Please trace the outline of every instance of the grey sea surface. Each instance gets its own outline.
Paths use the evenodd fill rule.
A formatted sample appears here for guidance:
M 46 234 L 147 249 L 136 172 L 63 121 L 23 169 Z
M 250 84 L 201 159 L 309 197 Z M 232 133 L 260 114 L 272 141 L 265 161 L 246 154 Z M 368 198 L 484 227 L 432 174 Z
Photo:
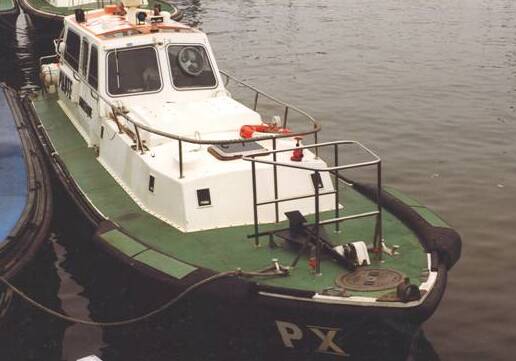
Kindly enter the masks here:
M 423 328 L 442 360 L 512 360 L 516 350 L 516 313 L 514 307 L 516 266 L 516 2 L 505 0 L 464 0 L 410 1 L 388 0 L 264 1 L 213 1 L 203 3 L 197 18 L 202 29 L 208 32 L 220 67 L 288 101 L 304 108 L 323 123 L 322 140 L 339 139 L 356 139 L 371 147 L 382 156 L 385 183 L 410 194 L 435 211 L 458 230 L 464 240 L 462 258 L 450 273 L 447 291 L 438 310 Z
M 208 34 L 220 68 L 262 89 L 306 110 L 320 120 L 323 126 L 320 140 L 357 139 L 381 155 L 384 167 L 384 183 L 411 195 L 438 213 L 461 234 L 463 241 L 462 258 L 450 273 L 447 290 L 438 310 L 423 326 L 425 334 L 441 360 L 513 360 L 516 352 L 516 314 L 514 310 L 516 263 L 516 2 L 507 0 L 375 0 L 329 0 L 325 1 L 291 0 L 185 0 L 175 2 L 186 11 L 185 22 L 199 27 Z M 30 24 L 20 18 L 15 43 L 17 60 L 10 54 L 2 54 L 2 63 L 12 64 L 13 71 L 0 70 L 0 78 L 22 89 L 37 88 L 35 55 L 45 51 L 27 44 L 24 33 L 30 30 Z M 68 354 L 73 354 L 73 347 L 83 352 L 85 347 L 70 330 L 58 341 Z M 84 340 L 92 340 L 91 350 L 103 349 L 106 354 L 118 354 L 101 341 L 102 332 Z M 54 287 L 60 300 L 73 298 L 76 286 Z M 46 251 L 59 250 L 55 258 L 65 265 L 66 252 L 54 245 Z M 56 275 L 63 282 L 74 277 L 57 266 Z M 87 307 L 88 300 L 81 299 L 79 309 Z M 66 298 L 58 293 L 72 289 Z M 28 344 L 27 349 L 45 349 Z

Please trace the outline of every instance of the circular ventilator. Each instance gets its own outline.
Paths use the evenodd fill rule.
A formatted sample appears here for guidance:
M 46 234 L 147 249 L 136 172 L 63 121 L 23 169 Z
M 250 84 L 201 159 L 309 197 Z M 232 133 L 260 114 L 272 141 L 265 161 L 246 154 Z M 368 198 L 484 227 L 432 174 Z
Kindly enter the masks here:
M 355 272 L 339 275 L 336 280 L 337 285 L 345 289 L 360 291 L 377 291 L 395 288 L 404 280 L 405 276 L 400 272 L 390 269 L 357 269 Z

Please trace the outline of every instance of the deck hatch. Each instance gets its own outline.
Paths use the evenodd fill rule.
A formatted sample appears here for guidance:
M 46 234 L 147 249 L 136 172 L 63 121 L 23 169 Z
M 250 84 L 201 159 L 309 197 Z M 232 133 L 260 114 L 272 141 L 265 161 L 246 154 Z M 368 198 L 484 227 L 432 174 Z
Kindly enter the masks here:
M 253 154 L 262 152 L 266 151 L 266 148 L 256 142 L 246 142 L 248 143 L 221 144 L 214 145 L 209 147 L 210 153 L 219 159 L 224 160 L 237 159 L 243 156 L 248 156 Z
M 384 268 L 378 269 L 363 268 L 355 271 L 356 272 L 342 274 L 337 277 L 336 284 L 344 289 L 359 291 L 377 291 L 395 288 L 405 279 L 405 275 L 398 271 L 391 269 Z

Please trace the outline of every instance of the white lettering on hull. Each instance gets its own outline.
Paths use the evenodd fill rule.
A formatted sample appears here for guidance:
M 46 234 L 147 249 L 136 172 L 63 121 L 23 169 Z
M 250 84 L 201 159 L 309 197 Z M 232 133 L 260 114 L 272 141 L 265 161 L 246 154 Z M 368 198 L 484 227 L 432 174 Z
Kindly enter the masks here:
M 314 351 L 322 353 L 327 353 L 339 356 L 349 356 L 334 340 L 337 334 L 341 329 L 307 325 L 304 329 L 311 330 L 311 335 L 315 335 L 320 342 L 319 347 Z M 296 348 L 294 341 L 302 341 L 306 334 L 301 327 L 293 323 L 284 321 L 275 321 L 280 336 L 285 347 L 290 348 Z
M 292 323 L 281 321 L 275 321 L 279 332 L 285 347 L 291 348 L 295 348 L 292 340 L 301 340 L 303 336 L 302 330 L 296 325 Z

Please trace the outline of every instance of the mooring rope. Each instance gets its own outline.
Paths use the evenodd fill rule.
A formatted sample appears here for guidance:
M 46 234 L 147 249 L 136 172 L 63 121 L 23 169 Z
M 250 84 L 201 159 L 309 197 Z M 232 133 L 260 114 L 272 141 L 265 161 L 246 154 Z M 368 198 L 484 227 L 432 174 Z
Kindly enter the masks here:
M 51 309 L 41 304 L 28 296 L 2 276 L 0 276 L 0 281 L 3 283 L 15 293 L 29 303 L 40 310 L 63 320 L 88 326 L 107 327 L 125 326 L 148 319 L 172 306 L 194 290 L 202 286 L 223 278 L 244 275 L 246 273 L 239 271 L 230 271 L 216 274 L 200 281 L 188 287 L 178 295 L 158 308 L 140 316 L 134 318 L 118 321 L 106 322 L 86 320 L 73 317 L 67 315 Z
M 287 275 L 289 271 L 281 270 L 278 271 L 274 270 L 269 271 L 268 269 L 256 272 L 248 272 L 238 269 L 235 271 L 231 271 L 219 273 L 202 280 L 188 287 L 178 295 L 158 308 L 147 313 L 137 317 L 119 321 L 106 322 L 81 319 L 67 315 L 49 308 L 36 301 L 27 295 L 21 290 L 15 286 L 2 276 L 0 276 L 0 281 L 13 291 L 13 292 L 38 309 L 65 321 L 89 326 L 104 327 L 111 327 L 124 326 L 139 322 L 148 319 L 157 314 L 167 309 L 196 289 L 207 284 L 223 278 L 240 276 L 245 277 L 274 277 Z

